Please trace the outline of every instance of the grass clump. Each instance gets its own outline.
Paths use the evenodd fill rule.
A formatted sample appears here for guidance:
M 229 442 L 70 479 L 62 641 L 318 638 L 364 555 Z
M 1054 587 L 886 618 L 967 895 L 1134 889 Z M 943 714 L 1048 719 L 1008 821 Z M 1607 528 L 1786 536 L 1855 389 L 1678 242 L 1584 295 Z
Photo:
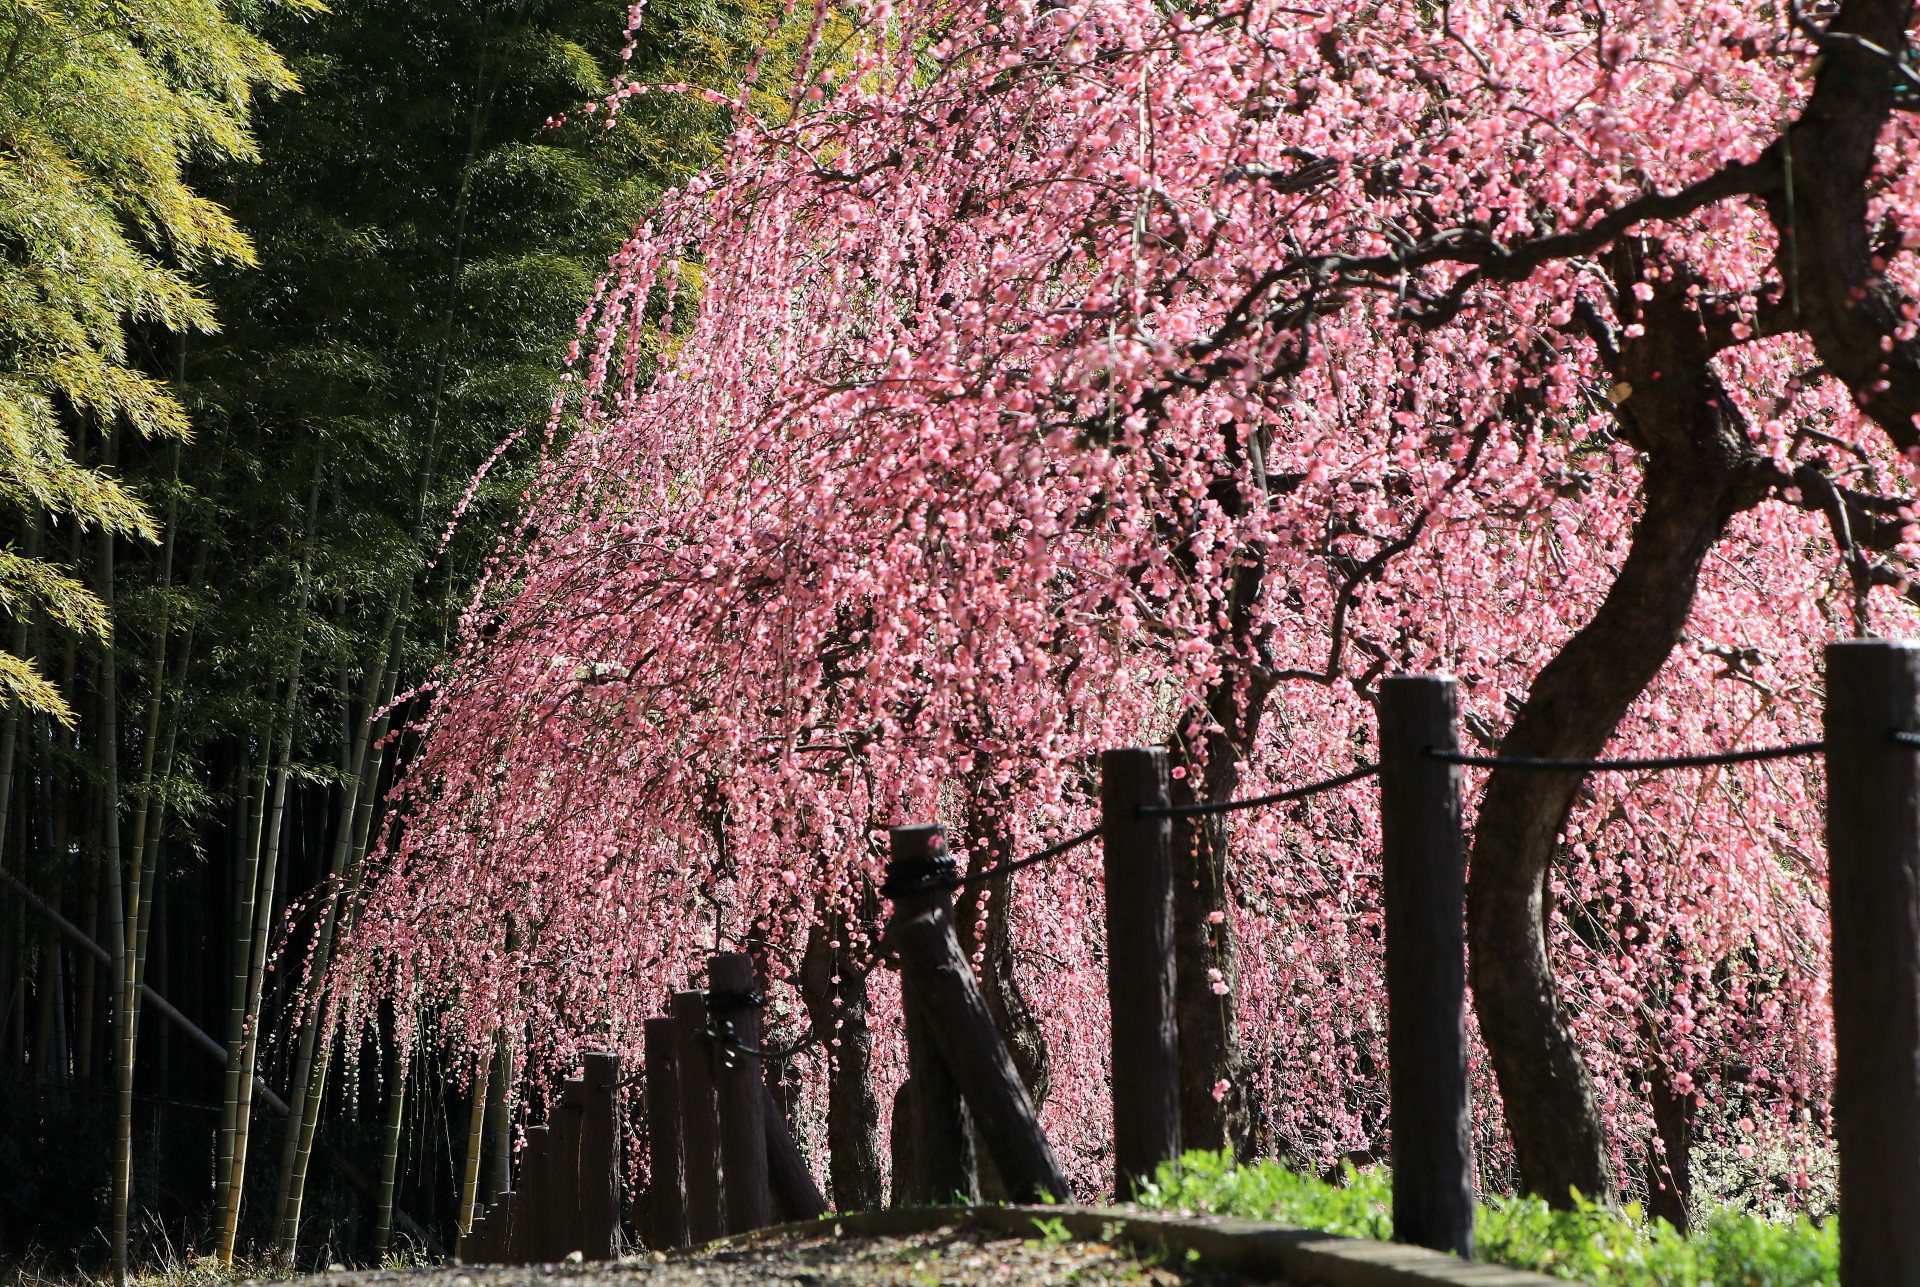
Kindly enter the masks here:
M 1586 1204 L 1573 1211 L 1555 1211 L 1535 1197 L 1495 1197 L 1476 1209 L 1476 1254 L 1484 1261 L 1606 1287 L 1809 1287 L 1837 1282 L 1837 1239 L 1833 1227 L 1820 1228 L 1803 1219 L 1781 1224 L 1727 1208 L 1705 1213 L 1690 1236 L 1681 1234 L 1663 1220 L 1644 1221 L 1636 1205 L 1617 1211 Z M 1161 1169 L 1139 1199 L 1143 1206 L 1261 1218 L 1342 1235 L 1385 1240 L 1391 1238 L 1391 1189 L 1385 1170 L 1348 1171 L 1345 1185 L 1336 1185 L 1292 1171 L 1271 1159 L 1240 1166 L 1224 1153 L 1194 1152 Z

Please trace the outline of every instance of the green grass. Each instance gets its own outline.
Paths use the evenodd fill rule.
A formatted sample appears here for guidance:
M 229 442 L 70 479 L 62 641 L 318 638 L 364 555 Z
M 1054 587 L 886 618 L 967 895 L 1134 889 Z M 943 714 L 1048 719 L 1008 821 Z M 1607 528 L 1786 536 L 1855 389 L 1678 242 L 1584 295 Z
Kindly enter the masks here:
M 1572 1212 L 1553 1211 L 1538 1199 L 1498 1197 L 1481 1204 L 1476 1211 L 1476 1252 L 1481 1260 L 1592 1284 L 1643 1287 L 1798 1287 L 1837 1282 L 1837 1244 L 1834 1227 L 1817 1228 L 1805 1220 L 1779 1224 L 1729 1209 L 1703 1214 L 1691 1235 L 1682 1236 L 1664 1221 L 1644 1221 L 1635 1206 L 1619 1212 L 1588 1206 Z M 1384 1171 L 1350 1172 L 1343 1187 L 1298 1174 L 1269 1159 L 1241 1167 L 1224 1154 L 1195 1152 L 1162 1169 L 1141 1201 L 1144 1206 L 1260 1218 L 1345 1235 L 1377 1239 L 1391 1238 L 1390 1181 Z

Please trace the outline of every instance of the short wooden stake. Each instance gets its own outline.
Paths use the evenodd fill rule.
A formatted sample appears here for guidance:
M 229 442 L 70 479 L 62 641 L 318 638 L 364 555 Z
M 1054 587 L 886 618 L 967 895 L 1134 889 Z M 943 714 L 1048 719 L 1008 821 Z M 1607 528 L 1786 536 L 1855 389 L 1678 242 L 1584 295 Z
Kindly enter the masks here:
M 1163 1164 L 1180 1156 L 1179 1063 L 1175 1002 L 1174 901 L 1171 818 L 1140 812 L 1169 805 L 1169 757 L 1163 748 L 1128 748 L 1107 750 L 1102 757 L 1102 832 L 1104 851 L 1108 985 L 1111 1031 L 1111 1072 L 1116 1196 L 1130 1202 Z
M 1920 749 L 1893 741 L 1894 731 L 1920 732 L 1920 647 L 1909 641 L 1853 640 L 1828 644 L 1825 728 L 1835 1074 L 1833 1117 L 1838 1154 L 1839 1279 L 1843 1287 L 1920 1287 Z
M 742 1233 L 766 1227 L 773 1223 L 763 1107 L 764 1085 L 759 1056 L 752 1052 L 760 1050 L 762 1000 L 756 990 L 752 958 L 746 953 L 716 953 L 709 960 L 708 1012 L 712 1031 L 719 1035 L 714 1047 L 715 1084 L 720 1112 L 722 1163 L 728 1233 Z
M 1388 997 L 1389 1079 L 1394 1239 L 1468 1257 L 1472 1255 L 1474 1163 L 1470 1123 L 1466 1015 L 1464 859 L 1460 807 L 1460 769 L 1430 753 L 1456 751 L 1456 682 L 1447 676 L 1390 676 L 1381 682 L 1379 703 L 1385 968 Z
M 714 1084 L 714 1067 L 709 1038 L 706 993 L 701 990 L 676 992 L 671 999 L 670 1010 L 675 1027 L 675 1043 L 682 1116 L 683 1165 L 686 1184 L 686 1222 L 689 1242 L 695 1246 L 726 1236 L 727 1224 L 722 1169 L 721 1130 Z
M 500 1192 L 488 1211 L 488 1242 L 485 1255 L 485 1263 L 504 1264 L 517 1264 L 516 1217 L 518 1198 L 516 1190 L 508 1189 Z M 502 1142 L 509 1148 L 511 1140 Z
M 552 1153 L 551 1176 L 551 1195 L 548 1205 L 550 1228 L 549 1253 L 557 1260 L 577 1250 L 585 1254 L 580 1218 L 581 1177 L 580 1172 L 586 1085 L 582 1079 L 567 1079 L 562 1082 L 562 1094 L 549 1113 L 549 1139 Z
M 1071 1200 L 1069 1187 L 1040 1126 L 1031 1100 L 981 994 L 969 962 L 961 952 L 952 925 L 950 896 L 945 881 L 952 871 L 943 831 L 938 827 L 893 828 L 885 892 L 894 904 L 886 941 L 900 956 L 911 1074 L 916 1084 L 938 1064 L 943 1064 L 958 1087 L 1012 1199 L 1019 1202 Z M 935 1135 L 922 1111 L 930 1100 L 924 1093 L 917 1097 L 915 1123 L 923 1149 Z M 916 1034 L 920 1048 L 937 1050 L 940 1059 L 913 1061 Z
M 489 1207 L 476 1206 L 467 1232 L 460 1241 L 458 1259 L 462 1265 L 490 1263 L 487 1247 L 487 1223 Z
M 546 1263 L 557 1259 L 553 1251 L 554 1173 L 551 1130 L 548 1124 L 529 1128 L 525 1131 L 524 1167 L 519 1184 L 520 1197 L 516 1223 L 516 1258 L 522 1263 Z
M 644 1024 L 648 1167 L 648 1199 L 644 1235 L 651 1250 L 662 1251 L 688 1246 L 687 1204 L 682 1143 L 682 1107 L 673 1018 L 648 1018 Z
M 609 1259 L 620 1251 L 620 1121 L 617 1103 L 622 1066 L 620 1056 L 605 1052 L 588 1052 L 582 1056 L 586 1097 L 579 1168 L 581 1189 L 579 1226 L 582 1239 L 581 1249 L 588 1260 Z

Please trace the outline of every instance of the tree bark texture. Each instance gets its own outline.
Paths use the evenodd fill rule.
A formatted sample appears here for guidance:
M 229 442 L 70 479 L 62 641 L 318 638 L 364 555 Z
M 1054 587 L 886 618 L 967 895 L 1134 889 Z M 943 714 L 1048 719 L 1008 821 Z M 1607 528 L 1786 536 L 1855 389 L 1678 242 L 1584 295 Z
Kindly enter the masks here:
M 849 926 L 843 918 L 833 916 L 815 925 L 801 967 L 802 993 L 814 1034 L 826 1045 L 831 1058 L 828 1086 L 827 1126 L 828 1186 L 835 1209 L 842 1211 L 879 1209 L 884 1199 L 883 1173 L 877 1130 L 879 1103 L 872 1079 L 872 1034 L 869 1024 L 867 979 L 846 948 Z
M 1683 636 L 1704 559 L 1732 515 L 1765 495 L 1743 419 L 1709 364 L 1713 351 L 1685 294 L 1686 273 L 1655 283 L 1654 299 L 1636 306 L 1631 291 L 1647 265 L 1639 248 L 1621 248 L 1613 264 L 1621 321 L 1639 321 L 1645 332 L 1617 354 L 1618 419 L 1623 436 L 1644 454 L 1643 506 L 1619 573 L 1596 613 L 1540 671 L 1498 750 L 1503 757 L 1594 758 L 1603 752 L 1628 708 L 1659 672 Z M 1584 781 L 1583 773 L 1496 768 L 1488 775 L 1471 856 L 1469 888 L 1470 972 L 1477 1014 L 1501 1094 L 1523 1187 L 1556 1205 L 1569 1206 L 1574 1192 L 1612 1204 L 1619 1190 L 1588 1072 L 1572 1037 L 1549 953 L 1549 881 L 1561 834 Z

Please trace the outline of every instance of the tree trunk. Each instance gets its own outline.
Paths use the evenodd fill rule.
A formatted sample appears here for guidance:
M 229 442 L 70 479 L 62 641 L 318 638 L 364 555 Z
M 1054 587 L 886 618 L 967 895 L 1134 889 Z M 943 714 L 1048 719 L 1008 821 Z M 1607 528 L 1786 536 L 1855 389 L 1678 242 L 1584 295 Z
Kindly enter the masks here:
M 1680 639 L 1693 604 L 1700 567 L 1731 516 L 1759 499 L 1744 421 L 1709 365 L 1713 353 L 1684 294 L 1688 275 L 1678 271 L 1634 317 L 1646 330 L 1620 353 L 1615 374 L 1628 391 L 1618 410 L 1623 435 L 1646 455 L 1642 509 L 1618 576 L 1594 617 L 1540 671 L 1498 750 L 1506 757 L 1591 758 L 1602 754 L 1626 711 L 1658 673 Z M 1557 1206 L 1570 1206 L 1574 1191 L 1598 1202 L 1617 1202 L 1617 1182 L 1588 1072 L 1570 1033 L 1549 954 L 1549 879 L 1560 836 L 1584 779 L 1582 773 L 1495 769 L 1488 775 L 1471 856 L 1469 895 L 1470 970 L 1479 1022 L 1497 1079 L 1523 1187 Z M 1644 265 L 1638 253 L 1624 248 L 1615 259 L 1616 291 L 1626 312 Z
M 1051 1087 L 1051 1061 L 1044 1031 L 1019 984 L 1015 970 L 1009 910 L 1013 881 L 1019 879 L 1017 873 L 964 892 L 955 909 L 955 928 L 963 953 L 971 960 L 978 958 L 976 968 L 983 996 L 1036 1109 L 1044 1105 Z M 990 788 L 976 782 L 969 796 L 966 841 L 971 863 L 976 867 L 1017 857 L 998 824 L 1004 804 Z
M 1247 1074 L 1240 1054 L 1234 1005 L 1238 986 L 1238 952 L 1232 921 L 1231 859 L 1232 815 L 1218 814 L 1174 819 L 1173 844 L 1175 900 L 1176 1012 L 1181 1068 L 1181 1138 L 1188 1149 L 1231 1150 L 1245 1161 L 1253 1144 Z M 1254 745 L 1274 681 L 1253 665 L 1257 628 L 1255 614 L 1264 585 L 1264 550 L 1249 547 L 1239 552 L 1221 605 L 1223 674 L 1205 693 L 1200 703 L 1183 714 L 1168 744 L 1176 775 L 1171 783 L 1170 800 L 1175 806 L 1231 798 L 1239 784 L 1244 757 Z M 1268 486 L 1263 443 L 1242 433 L 1235 436 L 1225 470 L 1209 488 L 1209 500 L 1230 517 L 1247 513 L 1250 493 L 1264 496 Z M 1193 567 L 1191 555 L 1183 546 L 1176 556 Z
M 812 1030 L 826 1045 L 831 1061 L 828 1088 L 828 1186 L 835 1209 L 842 1211 L 874 1210 L 882 1206 L 884 1191 L 877 1127 L 879 1105 L 872 1078 L 872 1034 L 869 1026 L 867 979 L 846 948 L 849 924 L 837 913 L 815 924 L 802 963 L 799 979 Z

